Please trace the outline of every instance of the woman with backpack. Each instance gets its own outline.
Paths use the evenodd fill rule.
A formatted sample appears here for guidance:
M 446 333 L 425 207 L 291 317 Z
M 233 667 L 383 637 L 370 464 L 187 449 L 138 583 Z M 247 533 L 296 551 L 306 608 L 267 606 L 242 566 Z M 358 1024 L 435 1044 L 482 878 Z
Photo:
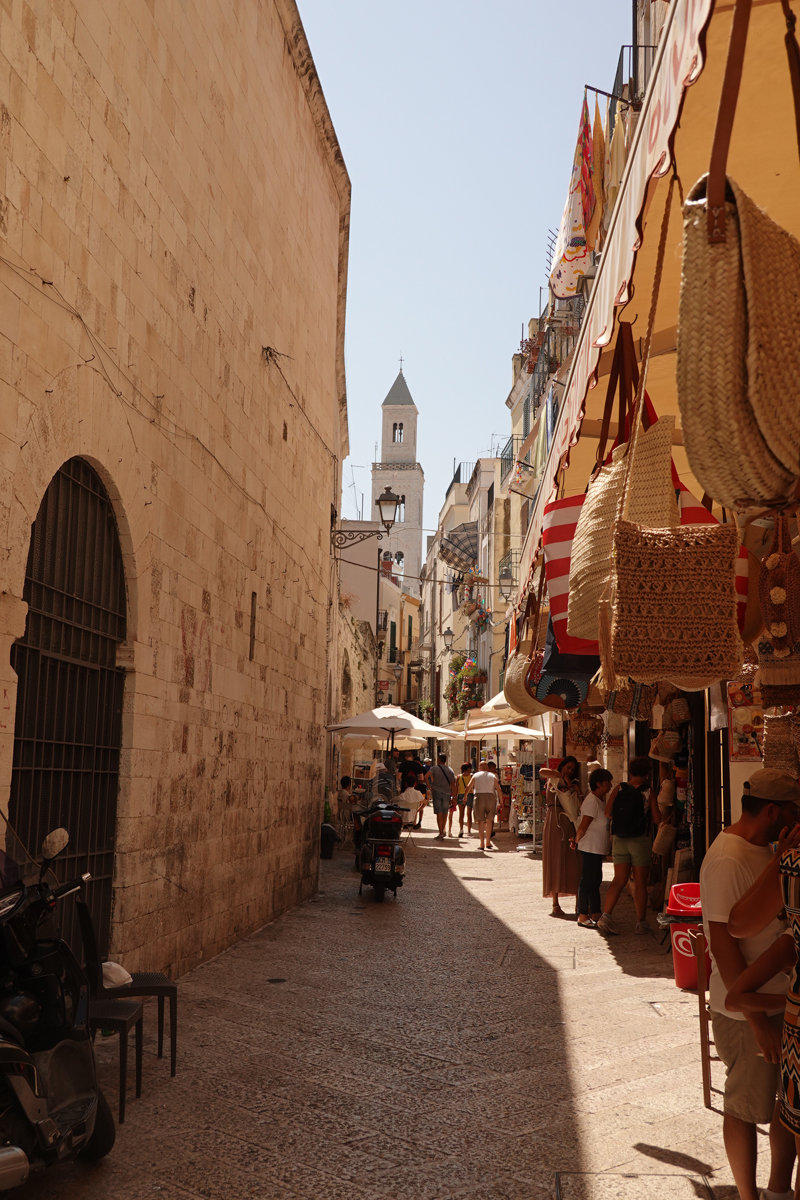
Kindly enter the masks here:
M 552 898 L 552 917 L 566 916 L 559 903 L 559 895 L 577 896 L 582 870 L 580 855 L 572 843 L 580 817 L 580 811 L 583 795 L 579 785 L 579 765 L 575 756 L 568 756 L 559 763 L 557 770 L 542 767 L 539 772 L 540 780 L 546 783 L 546 803 L 547 807 L 542 844 L 543 874 L 543 896 Z
M 647 884 L 652 855 L 652 826 L 660 823 L 661 816 L 652 782 L 652 764 L 648 757 L 640 756 L 631 760 L 629 766 L 629 782 L 620 784 L 610 792 L 606 806 L 606 815 L 611 821 L 614 878 L 606 894 L 602 915 L 597 924 L 597 929 L 604 934 L 618 934 L 611 915 L 623 889 L 627 884 L 632 872 L 634 883 L 634 900 L 637 918 L 636 933 L 640 935 L 651 931 L 646 919 L 647 903 Z

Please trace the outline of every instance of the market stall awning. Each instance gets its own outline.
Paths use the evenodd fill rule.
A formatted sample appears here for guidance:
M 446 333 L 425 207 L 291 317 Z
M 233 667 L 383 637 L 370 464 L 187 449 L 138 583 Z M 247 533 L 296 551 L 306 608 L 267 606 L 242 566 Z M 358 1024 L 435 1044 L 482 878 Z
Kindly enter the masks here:
M 478 527 L 477 522 L 466 522 L 453 528 L 442 541 L 439 552 L 439 557 L 452 567 L 464 573 L 474 566 L 477 561 L 478 551 Z
M 538 553 L 545 505 L 555 498 L 559 471 L 578 439 L 589 385 L 595 381 L 600 355 L 613 339 L 616 309 L 631 300 L 631 280 L 641 241 L 640 223 L 651 178 L 664 175 L 670 170 L 670 142 L 680 115 L 685 91 L 699 79 L 704 66 L 703 35 L 714 0 L 672 0 L 662 33 L 652 78 L 639 117 L 591 295 L 573 354 L 543 479 L 531 517 L 521 558 L 520 579 L 523 593 L 529 585 L 529 575 Z M 705 126 L 712 130 L 715 108 L 705 114 Z M 642 282 L 647 300 L 651 277 Z M 683 184 L 690 187 L 695 177 L 687 177 Z M 730 9 L 732 5 L 717 6 Z

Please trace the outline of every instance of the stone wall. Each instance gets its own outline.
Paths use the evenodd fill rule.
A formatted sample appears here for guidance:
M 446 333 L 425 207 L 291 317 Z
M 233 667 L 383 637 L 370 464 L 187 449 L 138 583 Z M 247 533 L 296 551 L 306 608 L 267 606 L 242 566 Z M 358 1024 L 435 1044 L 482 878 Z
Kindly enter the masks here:
M 126 672 L 111 955 L 129 966 L 183 972 L 308 895 L 316 886 L 326 718 L 338 629 L 328 603 L 337 586 L 329 548 L 331 507 L 340 496 L 340 462 L 347 449 L 343 348 L 350 184 L 293 1 L 141 0 L 36 0 L 32 5 L 2 1 L 0 17 L 0 544 L 4 549 L 0 578 L 0 803 L 8 802 L 17 678 L 9 666 L 9 647 L 25 630 L 24 573 L 32 523 L 48 483 L 62 461 L 80 454 L 99 471 L 113 502 L 123 547 L 128 591 L 128 636 L 117 657 Z M 249 659 L 251 594 L 257 596 L 255 654 Z
M 373 708 L 375 704 L 375 674 L 377 642 L 370 623 L 354 617 L 347 604 L 339 600 L 339 699 L 340 706 L 338 719 L 342 720 Z M 372 758 L 371 750 L 362 754 L 346 747 L 346 743 L 341 742 L 341 751 L 334 768 L 338 776 L 351 773 L 354 757 Z M 334 787 L 333 796 L 337 793 Z

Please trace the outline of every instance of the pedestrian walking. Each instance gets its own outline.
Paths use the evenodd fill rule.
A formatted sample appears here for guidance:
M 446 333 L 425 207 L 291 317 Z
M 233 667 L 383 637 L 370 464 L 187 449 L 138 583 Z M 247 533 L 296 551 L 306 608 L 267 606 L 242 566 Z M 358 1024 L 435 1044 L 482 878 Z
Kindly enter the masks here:
M 478 771 L 472 776 L 465 796 L 474 795 L 474 813 L 480 839 L 479 850 L 494 850 L 492 842 L 493 824 L 497 803 L 502 801 L 502 795 L 497 774 L 497 769 L 494 763 L 480 762 Z
M 647 884 L 652 856 L 652 826 L 660 824 L 661 814 L 651 782 L 651 759 L 640 755 L 629 762 L 629 782 L 620 784 L 609 793 L 605 813 L 611 819 L 612 853 L 614 865 L 614 877 L 606 895 L 602 915 L 596 927 L 604 934 L 618 934 L 612 918 L 614 908 L 632 873 L 634 882 L 634 901 L 637 919 L 636 934 L 647 934 L 651 931 L 646 919 L 647 907 Z
M 436 840 L 444 840 L 446 823 L 451 804 L 456 794 L 456 784 L 454 772 L 447 765 L 447 754 L 439 753 L 437 759 L 437 764 L 428 772 L 426 779 L 430 784 L 433 797 L 433 806 L 439 831 Z
M 782 916 L 784 902 L 796 928 L 796 880 L 790 877 L 797 854 L 791 830 L 800 815 L 800 788 L 794 779 L 773 768 L 757 770 L 744 785 L 741 818 L 718 834 L 705 856 L 699 875 L 704 929 L 713 962 L 708 993 L 715 1047 L 726 1068 L 723 1108 L 723 1140 L 731 1169 L 741 1200 L 756 1200 L 760 1195 L 756 1182 L 758 1125 L 769 1124 L 771 1163 L 768 1196 L 789 1196 L 795 1150 L 793 1130 L 800 1127 L 796 1059 L 797 1014 L 800 1007 L 794 996 L 786 1003 L 788 957 L 782 960 L 780 951 L 787 950 L 786 923 Z M 775 900 L 764 907 L 761 902 L 765 883 Z M 771 843 L 780 838 L 778 861 L 772 856 Z M 781 1103 L 775 1101 L 779 1083 L 785 1109 L 782 1123 Z
M 556 770 L 540 768 L 540 779 L 546 782 L 546 812 L 542 848 L 543 870 L 543 896 L 552 898 L 552 917 L 566 916 L 558 901 L 561 895 L 577 896 L 581 875 L 581 859 L 573 844 L 583 798 L 578 780 L 579 764 L 573 755 L 561 760 Z
M 613 777 L 609 771 L 599 768 L 593 771 L 589 778 L 590 791 L 581 804 L 580 821 L 572 844 L 577 847 L 581 858 L 582 870 L 578 893 L 578 925 L 584 928 L 596 928 L 601 915 L 600 886 L 602 882 L 603 863 L 611 848 L 607 817 L 605 813 L 606 799 L 612 787 Z
M 473 814 L 474 794 L 467 791 L 474 771 L 470 760 L 462 764 L 461 772 L 457 778 L 457 802 L 459 814 L 459 836 L 464 837 L 464 821 L 466 812 L 468 827 L 468 835 L 471 835 Z

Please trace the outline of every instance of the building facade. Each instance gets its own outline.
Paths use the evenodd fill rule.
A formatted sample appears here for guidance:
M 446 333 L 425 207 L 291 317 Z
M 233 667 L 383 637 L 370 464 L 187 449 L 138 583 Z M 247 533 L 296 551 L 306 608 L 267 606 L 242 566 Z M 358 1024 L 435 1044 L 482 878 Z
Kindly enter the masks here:
M 419 579 L 422 562 L 422 536 L 424 473 L 417 459 L 417 424 L 418 412 L 401 369 L 382 405 L 381 412 L 382 421 L 380 461 L 374 463 L 372 469 L 372 502 L 371 517 L 377 515 L 376 501 L 387 486 L 402 499 L 399 519 L 385 541 L 385 547 L 393 556 L 395 573 L 404 575 L 406 590 L 419 596 Z
M 192 14 L 175 0 L 156 6 L 98 8 L 79 1 L 4 11 L 0 55 L 0 234 L 4 243 L 0 265 L 0 514 L 5 552 L 0 573 L 0 665 L 4 714 L 0 740 L 0 798 L 33 852 L 50 825 L 71 827 L 70 863 L 94 874 L 88 892 L 104 953 L 136 968 L 187 970 L 311 893 L 316 885 L 327 722 L 336 656 L 338 585 L 330 551 L 331 508 L 338 502 L 347 426 L 343 349 L 350 197 L 349 181 L 295 4 L 282 0 L 240 10 L 206 0 Z

